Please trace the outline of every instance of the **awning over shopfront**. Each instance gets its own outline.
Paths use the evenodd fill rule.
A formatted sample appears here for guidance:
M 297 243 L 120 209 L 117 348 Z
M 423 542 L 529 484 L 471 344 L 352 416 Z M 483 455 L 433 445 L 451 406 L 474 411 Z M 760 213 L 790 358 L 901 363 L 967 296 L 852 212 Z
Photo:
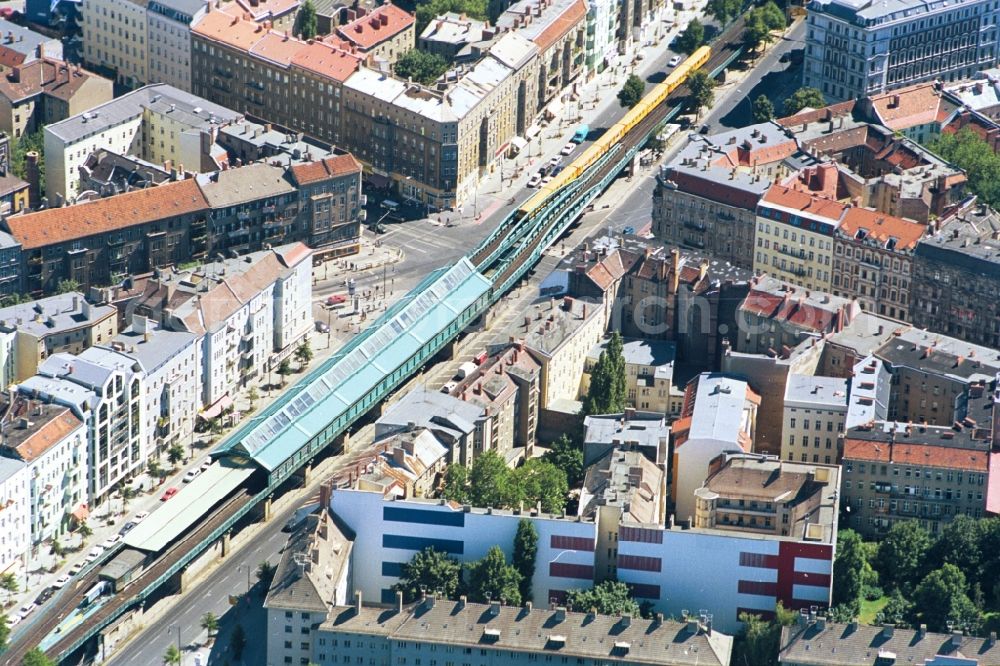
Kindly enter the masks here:
M 71 514 L 73 518 L 80 522 L 86 521 L 89 516 L 89 506 L 85 503 L 81 503 Z
M 203 411 L 200 415 L 201 418 L 208 420 L 215 418 L 234 404 L 232 399 L 228 394 L 219 399 L 212 405 Z
M 563 104 L 561 100 L 557 98 L 552 101 L 545 109 L 545 117 L 550 120 L 559 117 L 563 110 Z
M 374 173 L 367 176 L 366 179 L 371 186 L 380 189 L 385 188 L 389 185 L 390 181 L 388 177 Z
M 516 136 L 511 139 L 510 144 L 515 151 L 520 152 L 527 146 L 527 141 L 519 137 Z
M 541 127 L 536 124 L 532 124 L 527 130 L 525 134 L 529 140 L 535 137 L 541 131 Z

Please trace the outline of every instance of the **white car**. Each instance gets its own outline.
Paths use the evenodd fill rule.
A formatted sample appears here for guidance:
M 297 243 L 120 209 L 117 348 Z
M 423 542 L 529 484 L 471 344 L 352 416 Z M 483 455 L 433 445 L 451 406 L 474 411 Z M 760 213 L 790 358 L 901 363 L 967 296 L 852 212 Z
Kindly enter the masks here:
M 527 187 L 534 188 L 538 186 L 542 182 L 542 177 L 540 173 L 536 172 L 531 176 L 527 182 Z
M 115 534 L 104 541 L 100 546 L 106 550 L 111 548 L 123 539 L 121 534 Z
M 149 516 L 149 512 L 143 511 L 138 513 L 132 518 L 132 522 L 137 524 L 141 522 Z
M 577 144 L 570 142 L 563 147 L 560 152 L 562 156 L 567 156 L 571 154 L 575 149 Z
M 77 563 L 70 568 L 69 575 L 74 576 L 78 574 L 84 567 L 84 563 Z
M 551 175 L 545 177 L 542 181 L 542 186 L 547 185 L 552 181 L 554 177 Z
M 186 473 L 182 479 L 182 483 L 188 483 L 192 481 L 201 473 L 200 467 L 191 469 Z
M 21 615 L 17 612 L 11 612 L 7 617 L 7 623 L 8 627 L 13 627 L 17 625 L 23 619 Z
M 560 156 L 555 156 L 550 159 L 547 166 L 551 169 L 554 168 L 560 164 L 562 160 Z
M 213 463 L 213 460 L 210 458 L 206 458 L 202 463 L 199 468 L 203 471 L 207 470 Z
M 675 67 L 680 64 L 681 60 L 681 56 L 673 56 L 668 62 L 668 67 L 672 67 L 671 68 Z
M 22 619 L 26 618 L 29 615 L 37 608 L 36 604 L 32 603 L 27 603 L 19 609 L 18 613 Z
M 51 587 L 54 589 L 60 589 L 66 585 L 71 579 L 71 576 L 68 574 L 64 574 L 55 580 Z

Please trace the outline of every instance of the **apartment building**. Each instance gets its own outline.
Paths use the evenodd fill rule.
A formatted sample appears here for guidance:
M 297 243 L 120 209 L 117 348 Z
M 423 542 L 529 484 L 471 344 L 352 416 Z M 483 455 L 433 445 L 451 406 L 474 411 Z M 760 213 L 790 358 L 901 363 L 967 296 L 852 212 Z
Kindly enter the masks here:
M 914 251 L 910 317 L 915 326 L 951 335 L 973 343 L 1000 349 L 1000 305 L 994 295 L 1000 287 L 1000 215 L 985 206 L 972 206 L 943 221 L 938 231 L 921 240 Z
M 41 364 L 38 373 L 18 385 L 19 392 L 34 399 L 45 399 L 70 408 L 75 416 L 86 424 L 88 437 L 87 464 L 88 506 L 92 507 L 102 503 L 119 484 L 145 470 L 151 441 L 145 429 L 143 393 L 145 377 L 132 359 L 114 350 L 92 347 L 75 356 L 62 353 L 52 355 Z
M 5 396 L 2 405 L 4 415 L 0 425 L 3 441 L 0 451 L 0 456 L 23 463 L 30 481 L 30 543 L 34 546 L 64 535 L 71 526 L 74 514 L 86 509 L 88 472 L 87 465 L 88 438 L 86 425 L 66 406 L 37 400 L 16 391 Z
M 604 457 L 613 450 L 635 450 L 666 471 L 669 464 L 668 449 L 671 429 L 663 413 L 640 411 L 629 408 L 624 413 L 585 416 L 583 420 L 583 465 L 588 467 Z
M 844 431 L 849 399 L 849 383 L 847 379 L 814 375 L 790 374 L 788 378 L 784 399 L 781 450 L 780 459 L 786 461 L 838 464 L 839 459 L 840 439 Z
M 984 0 L 934 1 L 917 7 L 902 1 L 863 4 L 846 0 L 812 0 L 807 6 L 807 29 L 803 84 L 821 90 L 828 99 L 836 101 L 861 97 L 933 79 L 952 81 L 970 77 L 977 71 L 997 64 L 997 6 Z
M 449 448 L 429 430 L 420 428 L 395 433 L 378 442 L 379 452 L 357 477 L 355 488 L 379 492 L 385 497 L 395 496 L 409 498 L 433 496 L 447 467 Z
M 168 330 L 186 332 L 196 336 L 199 343 L 201 403 L 206 407 L 201 416 L 207 419 L 215 417 L 230 404 L 238 389 L 276 369 L 281 360 L 291 355 L 313 327 L 311 312 L 312 251 L 302 243 L 294 243 L 235 258 L 220 259 L 193 269 L 162 271 L 158 277 L 148 280 L 142 294 L 128 305 L 126 313 L 134 329 L 140 317 L 149 318 Z M 167 377 L 186 373 L 189 361 L 179 358 L 180 368 L 175 364 L 164 371 Z
M 266 247 L 301 241 L 315 245 L 328 254 L 341 255 L 357 250 L 360 234 L 360 165 L 349 156 L 338 156 L 318 162 L 285 167 L 259 163 L 65 207 L 5 218 L 1 226 L 20 250 L 18 291 L 38 294 L 55 292 L 60 280 L 73 279 L 85 287 L 118 282 L 129 275 L 138 275 L 159 268 L 236 252 L 257 252 Z
M 42 362 L 54 353 L 78 354 L 88 347 L 108 343 L 118 332 L 116 310 L 112 306 L 91 304 L 79 292 L 70 292 L 16 305 L 0 308 L 0 384 L 5 387 L 34 375 Z
M 703 373 L 690 381 L 686 388 L 682 416 L 672 424 L 671 499 L 678 520 L 692 523 L 696 508 L 695 491 L 707 476 L 710 462 L 725 451 L 752 452 L 760 398 L 744 380 L 719 374 Z
M 247 16 L 256 23 L 267 24 L 276 30 L 289 32 L 294 29 L 301 5 L 298 0 L 235 0 L 231 10 Z M 217 3 L 216 8 L 220 8 Z
M 55 123 L 109 101 L 113 96 L 111 81 L 72 64 L 46 56 L 11 67 L 0 76 L 0 129 L 9 136 L 16 138 L 33 133 L 50 124 Z
M 355 11 L 361 15 L 351 21 L 341 24 L 337 29 L 337 34 L 360 53 L 392 65 L 403 55 L 414 48 L 416 44 L 415 33 L 415 17 L 388 1 L 366 13 L 361 7 Z
M 0 571 L 7 573 L 16 572 L 19 561 L 30 549 L 30 523 L 31 515 L 30 478 L 28 468 L 23 462 L 0 456 L 0 500 L 5 508 L 0 514 Z
M 165 84 L 152 84 L 45 127 L 45 154 L 47 167 L 46 192 L 51 202 L 60 205 L 63 200 L 72 201 L 80 192 L 80 168 L 91 154 L 99 149 L 108 149 L 118 154 L 135 156 L 154 164 L 165 164 L 183 174 L 186 170 L 196 173 L 220 169 L 225 161 L 224 151 L 213 143 L 219 127 L 242 119 L 240 114 Z
M 847 211 L 835 233 L 831 292 L 835 295 L 856 299 L 862 308 L 896 319 L 909 320 L 913 279 L 914 251 L 927 232 L 927 226 L 916 222 L 852 206 Z
M 428 430 L 448 447 L 447 463 L 471 466 L 476 456 L 489 449 L 494 441 L 492 430 L 494 422 L 483 407 L 446 394 L 421 388 L 407 392 L 400 400 L 388 408 L 376 422 L 375 435 L 377 441 L 401 432 L 407 432 L 417 428 Z
M 447 12 L 431 20 L 417 39 L 420 50 L 439 55 L 449 62 L 465 62 L 473 59 L 475 55 L 470 45 L 488 41 L 495 35 L 495 31 L 489 28 L 486 22 L 452 12 Z
M 147 26 L 148 70 L 149 82 L 165 83 L 183 91 L 191 92 L 191 25 L 199 20 L 208 10 L 208 0 L 148 0 L 147 9 Z
M 960 628 L 949 634 L 928 632 L 925 624 L 913 629 L 901 628 L 888 623 L 881 625 L 866 625 L 856 622 L 836 623 L 814 613 L 802 613 L 797 624 L 782 628 L 778 661 L 783 666 L 819 666 L 833 661 L 846 666 L 861 666 L 872 662 L 873 646 L 878 646 L 879 661 L 892 657 L 895 663 L 922 663 L 931 665 L 946 664 L 957 660 L 983 666 L 1000 661 L 1000 649 L 992 631 L 989 637 L 982 638 L 965 635 Z
M 611 0 L 590 0 L 587 4 L 587 10 L 586 64 L 588 72 L 601 73 L 607 68 L 616 64 L 619 56 L 619 36 L 620 30 L 619 23 L 621 12 L 625 9 Z
M 359 595 L 354 606 L 341 606 L 332 609 L 327 620 L 320 625 L 310 661 L 325 666 L 357 658 L 382 666 L 463 655 L 468 666 L 484 666 L 500 662 L 517 666 L 535 663 L 540 655 L 555 651 L 565 659 L 584 666 L 595 666 L 607 662 L 610 654 L 614 662 L 629 666 L 641 664 L 729 666 L 733 638 L 695 619 L 680 622 L 657 619 L 645 619 L 570 612 L 564 608 L 504 606 L 500 601 L 483 604 L 467 602 L 464 596 L 456 602 L 430 596 L 408 607 L 400 602 L 393 608 L 363 606 Z
M 82 21 L 83 59 L 89 66 L 113 76 L 116 82 L 127 87 L 137 88 L 151 82 L 149 73 L 147 0 L 85 0 L 79 4 Z
M 786 129 L 775 123 L 764 123 L 711 135 L 691 135 L 676 157 L 661 167 L 653 195 L 652 230 L 654 235 L 669 245 L 701 251 L 707 255 L 746 269 L 754 267 L 754 231 L 757 224 L 757 205 L 769 188 L 811 161 Z
M 762 198 L 757 207 L 757 224 L 753 267 L 756 272 L 769 274 L 780 280 L 811 290 L 830 291 L 832 286 L 834 237 L 843 220 L 847 207 L 828 199 L 808 194 L 780 185 L 773 185 Z
M 556 409 L 560 401 L 576 401 L 580 393 L 581 376 L 588 353 L 603 338 L 607 325 L 607 314 L 601 303 L 567 297 L 560 302 L 554 299 L 537 303 L 525 316 L 525 324 L 516 330 L 523 340 L 525 348 L 541 365 L 539 406 L 541 410 Z
M 5 67 L 21 66 L 34 60 L 44 58 L 63 60 L 63 45 L 59 39 L 53 38 L 11 21 L 0 17 L 0 55 Z
M 625 361 L 627 397 L 631 407 L 641 410 L 663 413 L 673 417 L 679 416 L 683 395 L 683 391 L 674 386 L 673 380 L 676 349 L 675 343 L 638 339 L 625 339 L 623 343 L 623 356 Z M 588 353 L 583 372 L 580 394 L 581 401 L 589 392 L 590 375 L 600 356 L 606 349 L 608 342 L 603 340 Z
M 796 535 L 804 539 L 823 537 L 828 523 L 834 520 L 833 516 L 822 514 L 835 505 L 840 486 L 838 465 L 810 465 L 784 461 L 776 457 L 742 453 L 723 453 L 711 463 L 709 474 L 702 486 L 695 491 L 696 501 L 695 527 L 785 536 Z

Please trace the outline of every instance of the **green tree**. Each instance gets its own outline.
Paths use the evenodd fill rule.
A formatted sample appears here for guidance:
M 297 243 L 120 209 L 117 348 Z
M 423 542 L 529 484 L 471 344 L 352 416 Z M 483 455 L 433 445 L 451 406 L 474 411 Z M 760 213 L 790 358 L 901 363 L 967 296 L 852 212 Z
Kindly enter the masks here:
M 631 74 L 626 80 L 623 86 L 620 90 L 617 96 L 622 107 L 631 108 L 637 105 L 642 98 L 645 90 L 645 85 L 642 79 L 635 74 Z
M 587 395 L 584 400 L 583 414 L 590 415 L 618 413 L 625 410 L 627 396 L 625 363 L 623 353 L 623 343 L 620 335 L 616 330 L 612 335 L 605 349 L 600 355 L 590 374 L 590 383 Z
M 981 521 L 961 513 L 945 524 L 929 553 L 930 564 L 925 571 L 940 567 L 946 564 L 953 564 L 963 573 L 970 588 L 980 580 L 982 573 L 982 561 L 983 555 L 980 549 Z
M 147 473 L 152 477 L 161 480 L 164 478 L 165 473 L 159 461 L 155 459 L 150 459 L 147 463 Z
M 72 292 L 76 292 L 80 290 L 80 284 L 78 281 L 71 279 L 66 279 L 58 281 L 56 293 L 61 294 Z
M 538 534 L 531 520 L 523 518 L 519 521 L 514 540 L 512 561 L 521 576 L 520 592 L 521 598 L 526 600 L 532 598 L 532 581 L 535 571 L 537 552 Z
M 6 594 L 7 601 L 9 601 L 10 596 L 17 593 L 19 589 L 18 581 L 14 573 L 5 573 L 0 575 L 0 587 Z
M 247 398 L 250 404 L 251 409 L 253 408 L 254 404 L 260 397 L 259 393 L 256 387 L 251 386 L 247 394 Z
M 508 605 L 521 606 L 521 596 L 520 592 L 521 576 L 516 567 L 507 563 L 504 554 L 498 546 L 493 546 L 482 559 L 468 565 L 468 588 L 470 600 L 483 603 L 489 600 L 499 600 Z
M 470 501 L 468 485 L 469 481 L 469 472 L 468 468 L 460 464 L 456 463 L 448 466 L 445 473 L 444 480 L 444 484 L 441 493 L 444 498 L 463 504 L 468 504 Z
M 838 537 L 838 544 L 836 558 L 834 563 L 833 586 L 833 601 L 835 605 L 843 604 L 852 610 L 852 614 L 856 615 L 860 610 L 860 605 L 862 590 L 866 577 L 871 569 L 865 556 L 864 544 L 858 533 L 849 529 L 841 531 Z
M 200 627 L 207 632 L 208 640 L 208 644 L 211 644 L 217 634 L 219 627 L 219 620 L 212 612 L 206 612 L 202 617 L 200 621 Z
M 572 589 L 567 591 L 566 604 L 569 609 L 578 612 L 589 612 L 591 608 L 595 608 L 599 614 L 610 615 L 617 615 L 630 614 L 634 617 L 639 617 L 640 613 L 639 605 L 632 597 L 627 585 L 623 582 L 607 580 L 589 589 Z
M 246 644 L 246 633 L 241 624 L 237 624 L 232 634 L 231 634 L 229 646 L 235 660 L 241 660 L 242 654 Z
M 752 116 L 754 123 L 762 123 L 772 120 L 774 116 L 774 107 L 770 100 L 765 95 L 761 95 L 753 101 L 751 109 Z
M 780 602 L 775 607 L 775 618 L 770 621 L 763 620 L 758 614 L 741 613 L 738 618 L 744 625 L 735 638 L 731 663 L 735 666 L 777 666 L 781 631 L 782 627 L 791 625 L 797 620 L 797 612 L 793 610 L 786 610 Z
M 909 622 L 913 615 L 913 604 L 902 596 L 898 589 L 893 592 L 886 604 L 876 616 L 877 623 L 892 623 L 901 628 L 908 628 Z
M 424 85 L 432 85 L 443 74 L 447 71 L 449 64 L 443 57 L 438 54 L 416 49 L 412 49 L 397 60 L 394 66 L 395 75 L 403 79 L 410 79 Z
M 980 612 L 966 594 L 966 577 L 958 567 L 949 563 L 927 575 L 914 591 L 913 598 L 917 618 L 931 630 L 941 632 L 946 631 L 948 622 L 954 622 L 956 627 L 965 628 L 973 632 L 977 630 L 981 622 Z
M 407 603 L 419 599 L 423 592 L 438 593 L 449 599 L 454 599 L 458 593 L 461 577 L 461 565 L 458 561 L 441 551 L 429 547 L 414 554 L 410 561 L 403 565 L 400 580 L 392 589 L 402 592 Z
M 449 12 L 461 14 L 480 20 L 486 20 L 489 16 L 489 0 L 427 0 L 417 3 L 415 12 L 416 22 L 415 30 L 417 35 L 421 34 L 430 21 L 442 14 Z
M 174 466 L 180 463 L 185 457 L 185 450 L 183 445 L 178 442 L 176 442 L 168 448 L 167 455 L 168 461 Z
M 139 491 L 131 485 L 123 485 L 121 488 L 121 493 L 123 504 L 123 513 L 127 512 L 129 503 L 139 495 Z
M 811 87 L 799 87 L 790 97 L 786 98 L 783 105 L 783 109 L 785 116 L 791 116 L 806 108 L 818 109 L 826 106 L 826 102 L 822 93 L 818 89 Z
M 928 531 L 915 520 L 897 521 L 879 544 L 876 564 L 882 585 L 888 589 L 900 590 L 905 594 L 909 594 L 926 573 L 926 560 L 932 544 L 932 539 Z
M 42 128 L 33 133 L 22 135 L 13 146 L 11 154 L 11 168 L 15 175 L 22 179 L 27 180 L 26 156 L 28 152 L 35 152 L 39 155 L 38 164 L 40 181 L 39 185 L 41 192 L 45 191 L 44 133 Z
M 293 372 L 289 359 L 285 357 L 280 363 L 276 371 L 279 375 L 281 379 L 281 386 L 284 387 L 286 382 L 286 377 Z
M 688 55 L 693 54 L 698 48 L 704 44 L 704 25 L 695 17 L 676 40 L 676 49 Z
M 180 666 L 182 659 L 182 654 L 175 644 L 171 644 L 164 653 L 163 660 L 164 664 L 171 666 Z
M 507 485 L 509 496 L 503 504 L 510 506 L 523 501 L 532 505 L 539 504 L 542 511 L 548 513 L 559 513 L 564 510 L 569 490 L 566 473 L 548 461 L 534 458 L 528 460 L 524 465 L 514 470 Z
M 6 614 L 0 614 L 0 655 L 8 648 L 9 644 L 10 631 L 9 620 Z
M 943 134 L 930 144 L 930 149 L 948 161 L 964 169 L 969 180 L 969 187 L 977 196 L 980 202 L 993 206 L 1000 206 L 1000 158 L 986 142 L 967 127 L 954 134 Z
M 22 666 L 57 666 L 57 662 L 47 657 L 45 653 L 39 647 L 35 647 L 24 655 L 21 662 Z
M 550 462 L 559 469 L 565 472 L 568 486 L 572 488 L 579 486 L 583 478 L 583 449 L 564 433 L 551 445 L 548 452 L 543 456 L 543 460 Z
M 311 0 L 305 0 L 300 9 L 297 19 L 296 33 L 300 35 L 304 40 L 313 39 L 317 33 L 317 18 L 315 8 Z
M 711 106 L 714 102 L 714 92 L 716 85 L 716 81 L 712 78 L 703 70 L 697 70 L 691 74 L 688 80 L 688 87 L 691 94 L 691 102 L 696 109 L 696 113 L 699 114 L 702 108 Z
M 315 355 L 308 340 L 305 340 L 298 348 L 295 352 L 295 359 L 301 364 L 302 368 L 307 367 Z
M 78 526 L 77 532 L 85 539 L 93 535 L 93 530 L 85 521 Z
M 726 24 L 729 20 L 738 16 L 742 8 L 742 4 L 741 0 L 709 0 L 705 8 L 706 14 L 715 18 L 721 24 Z
M 510 499 L 511 472 L 503 458 L 495 450 L 488 450 L 474 460 L 469 477 L 469 500 L 476 507 L 501 507 L 506 505 Z
M 273 579 L 276 572 L 276 567 L 267 561 L 263 561 L 258 566 L 256 573 L 257 579 L 262 583 L 265 588 L 269 587 Z
M 766 25 L 773 30 L 781 30 L 787 27 L 787 19 L 784 11 L 772 0 L 770 0 L 758 9 Z

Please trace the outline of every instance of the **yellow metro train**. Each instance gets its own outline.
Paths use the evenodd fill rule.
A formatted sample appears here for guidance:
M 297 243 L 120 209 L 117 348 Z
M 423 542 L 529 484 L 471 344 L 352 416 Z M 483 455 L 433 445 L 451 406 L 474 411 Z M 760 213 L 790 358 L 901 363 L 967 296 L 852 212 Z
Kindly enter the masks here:
M 634 107 L 628 111 L 623 118 L 613 125 L 598 139 L 568 165 L 554 178 L 547 184 L 543 186 L 518 209 L 522 217 L 531 213 L 561 188 L 577 178 L 614 146 L 621 142 L 627 133 L 638 124 L 670 94 L 685 82 L 689 75 L 705 64 L 710 58 L 711 48 L 703 45 L 688 58 L 672 70 L 663 82 L 657 85 Z

